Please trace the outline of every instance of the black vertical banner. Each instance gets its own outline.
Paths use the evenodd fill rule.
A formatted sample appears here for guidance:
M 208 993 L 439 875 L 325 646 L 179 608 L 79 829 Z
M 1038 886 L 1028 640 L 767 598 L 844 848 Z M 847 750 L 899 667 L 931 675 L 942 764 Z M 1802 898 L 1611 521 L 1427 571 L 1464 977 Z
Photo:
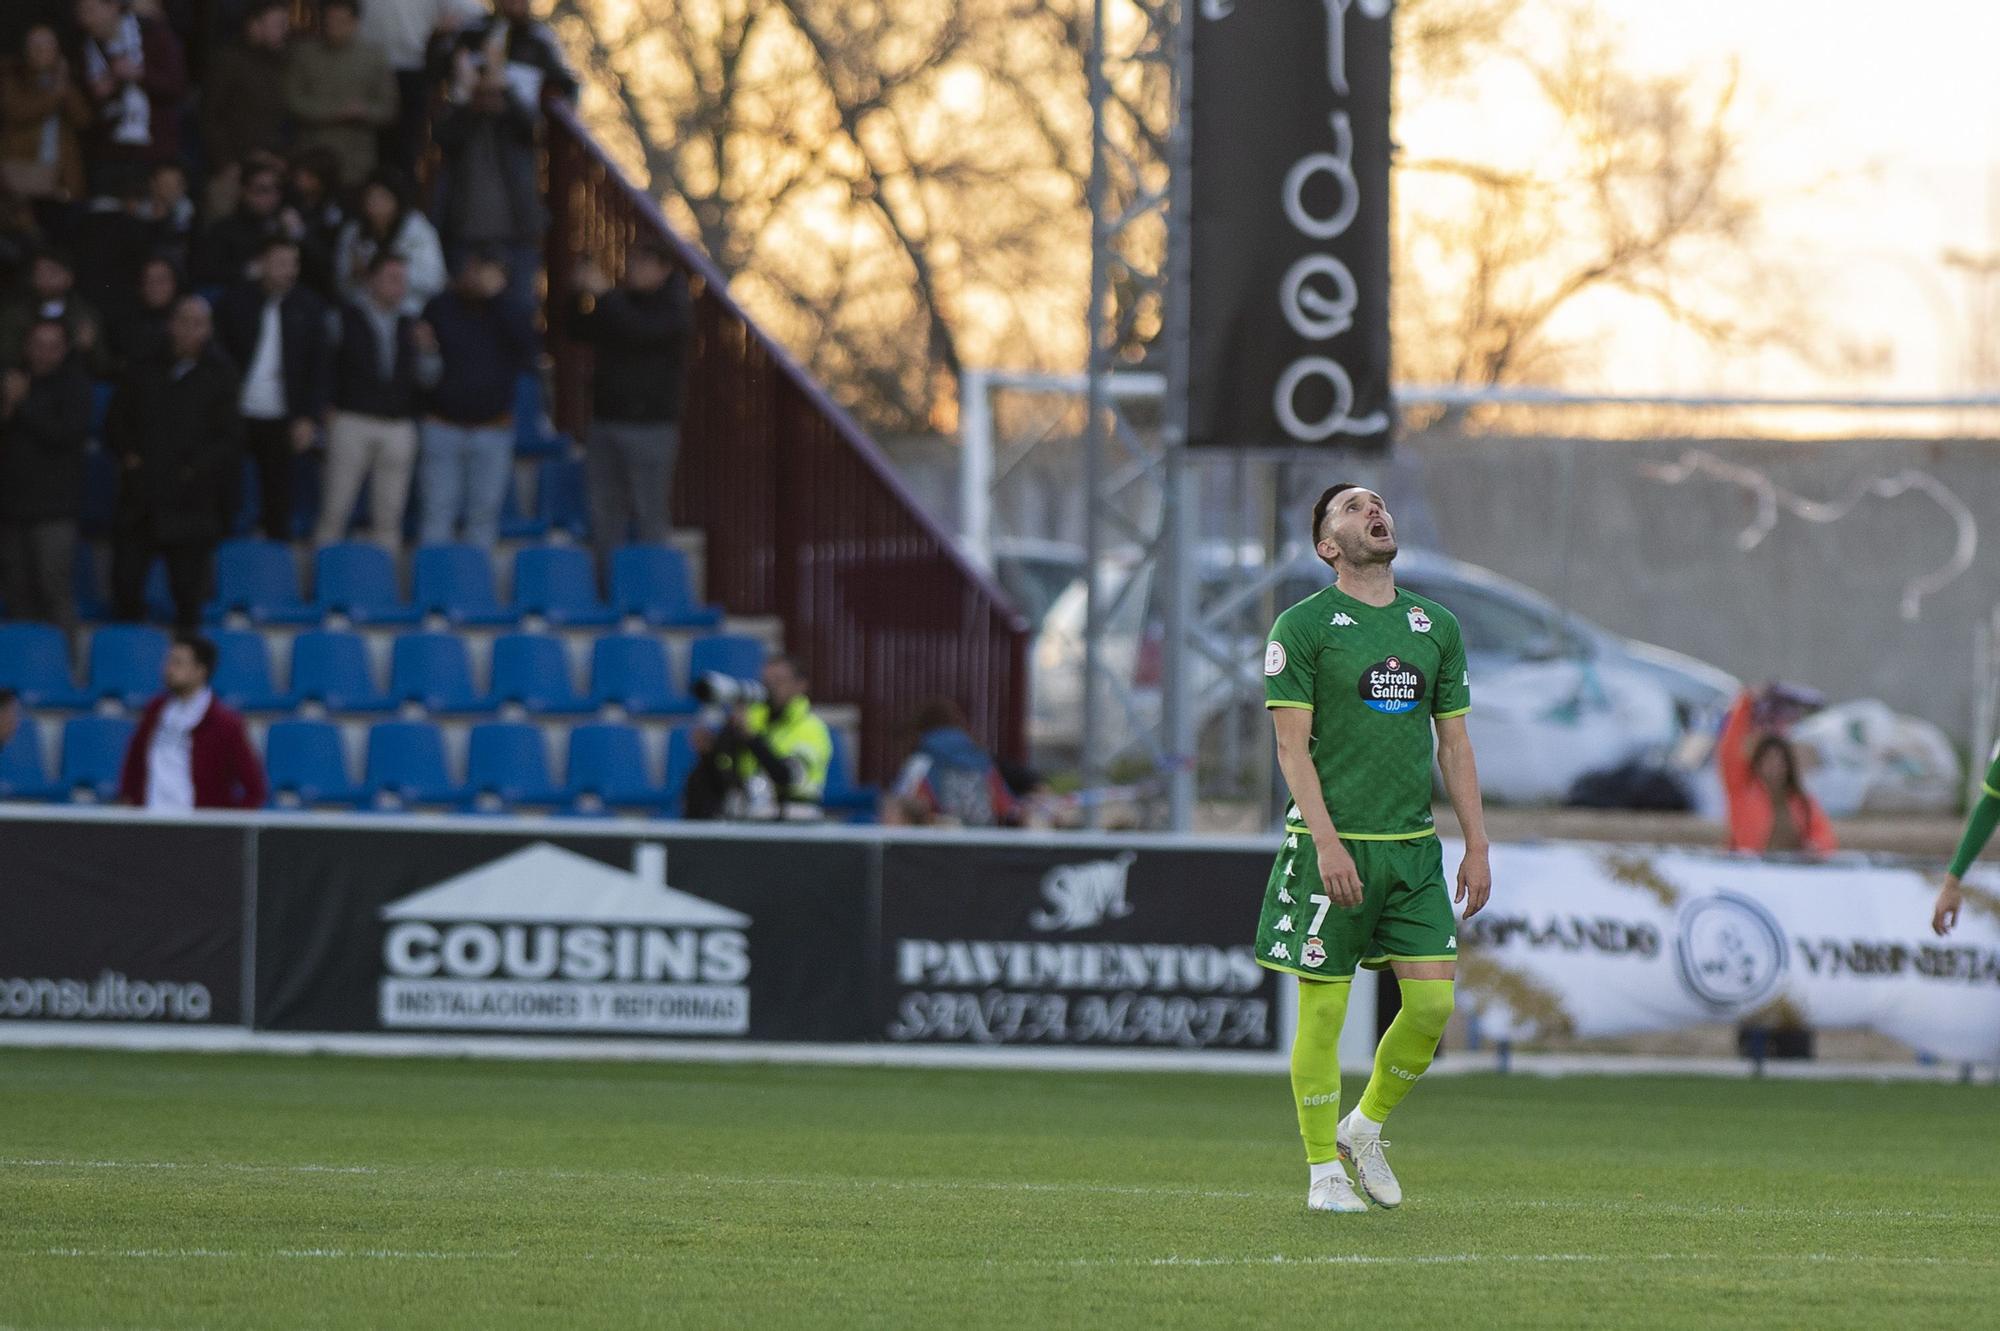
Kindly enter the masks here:
M 1386 446 L 1391 439 L 1389 318 L 1390 0 L 1188 0 L 1196 6 L 1192 101 L 1192 263 L 1189 443 L 1209 447 L 1290 448 L 1314 445 Z

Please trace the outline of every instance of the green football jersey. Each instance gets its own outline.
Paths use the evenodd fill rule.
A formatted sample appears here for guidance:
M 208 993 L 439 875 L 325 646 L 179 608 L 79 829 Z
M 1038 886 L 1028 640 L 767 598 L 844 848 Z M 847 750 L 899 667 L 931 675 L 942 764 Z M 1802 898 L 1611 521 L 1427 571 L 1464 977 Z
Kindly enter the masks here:
M 1272 631 L 1264 664 L 1268 708 L 1302 708 L 1313 712 L 1311 750 L 1326 805 L 1341 838 L 1392 840 L 1432 835 L 1432 719 L 1462 715 L 1470 709 L 1469 677 L 1459 623 L 1444 606 L 1402 590 L 1388 607 L 1369 606 L 1331 585 L 1281 613 Z M 1294 805 L 1287 813 L 1287 827 L 1306 831 Z

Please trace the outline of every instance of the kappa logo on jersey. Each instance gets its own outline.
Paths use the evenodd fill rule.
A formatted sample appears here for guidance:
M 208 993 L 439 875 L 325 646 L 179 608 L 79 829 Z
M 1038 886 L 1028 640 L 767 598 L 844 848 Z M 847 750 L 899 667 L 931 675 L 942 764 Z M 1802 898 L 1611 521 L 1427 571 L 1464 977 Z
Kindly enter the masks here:
M 1358 684 L 1358 693 L 1364 703 L 1372 709 L 1385 714 L 1398 715 L 1415 711 L 1426 692 L 1426 678 L 1415 665 L 1394 655 L 1364 670 Z
M 1277 676 L 1285 670 L 1287 662 L 1286 650 L 1282 644 L 1274 640 L 1268 643 L 1264 661 L 1264 672 L 1266 676 Z
M 1408 612 L 1408 622 L 1412 631 L 1422 633 L 1428 633 L 1432 627 L 1432 621 L 1421 607 L 1412 607 Z
M 1321 940 L 1316 937 L 1310 937 L 1305 940 L 1301 953 L 1301 961 L 1307 968 L 1317 968 L 1323 965 L 1327 958 L 1326 950 Z
M 1355 626 L 1357 621 L 1344 612 L 1337 614 L 1329 621 L 1329 625 L 1335 627 L 1348 627 Z

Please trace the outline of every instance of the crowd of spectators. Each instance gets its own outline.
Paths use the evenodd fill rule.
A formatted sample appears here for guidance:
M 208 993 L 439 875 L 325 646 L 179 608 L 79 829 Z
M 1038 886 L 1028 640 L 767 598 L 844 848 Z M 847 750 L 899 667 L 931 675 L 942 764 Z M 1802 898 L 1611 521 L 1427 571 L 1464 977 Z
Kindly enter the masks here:
M 319 543 L 342 539 L 364 491 L 370 540 L 400 547 L 413 488 L 420 493 L 420 540 L 495 540 L 512 460 L 516 380 L 540 358 L 535 309 L 547 212 L 539 184 L 538 142 L 548 101 L 578 94 L 556 40 L 519 0 L 322 0 L 312 29 L 300 30 L 282 0 L 6 0 L 0 18 L 0 577 L 9 617 L 49 620 L 74 633 L 73 563 L 84 501 L 85 452 L 96 434 L 115 460 L 110 603 L 119 618 L 139 617 L 150 564 L 164 559 L 180 629 L 193 629 L 209 589 L 215 548 L 253 502 L 263 536 L 287 542 L 306 528 Z M 664 536 L 664 511 L 630 484 L 664 486 L 657 402 L 639 404 L 645 439 L 621 428 L 604 451 L 621 483 L 601 487 L 606 518 L 651 540 Z M 675 276 L 670 328 L 647 310 L 663 280 L 651 265 L 624 309 L 571 311 L 583 326 L 644 327 L 652 352 L 676 356 L 687 325 L 685 285 Z M 302 457 L 320 455 L 319 513 L 299 513 Z M 643 378 L 678 404 L 678 377 L 655 364 Z M 108 407 L 93 401 L 92 382 L 110 386 Z

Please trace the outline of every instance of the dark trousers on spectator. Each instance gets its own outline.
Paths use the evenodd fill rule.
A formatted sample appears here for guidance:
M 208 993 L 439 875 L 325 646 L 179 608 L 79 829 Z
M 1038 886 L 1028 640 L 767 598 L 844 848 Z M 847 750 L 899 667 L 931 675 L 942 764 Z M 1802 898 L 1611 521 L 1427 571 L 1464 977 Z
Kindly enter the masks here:
M 295 456 L 291 438 L 290 419 L 264 420 L 245 417 L 243 424 L 246 448 L 256 467 L 259 480 L 261 511 L 260 525 L 266 537 L 272 540 L 290 542 L 292 534 Z
M 409 71 L 397 70 L 395 76 L 400 97 L 398 119 L 382 130 L 379 149 L 382 162 L 397 167 L 406 179 L 415 180 L 419 174 L 418 168 L 428 143 L 433 85 L 424 69 Z
M 592 422 L 586 440 L 586 478 L 590 526 L 601 578 L 608 588 L 612 555 L 628 538 L 647 544 L 665 543 L 669 534 L 668 500 L 679 439 L 677 423 Z
M 74 585 L 74 566 L 78 527 L 74 521 L 12 522 L 0 524 L 0 572 L 4 572 L 4 592 L 10 617 L 58 624 L 74 644 L 77 621 L 77 609 Z
M 114 617 L 122 621 L 139 621 L 145 617 L 145 582 L 154 558 L 164 558 L 174 610 L 175 628 L 190 631 L 199 629 L 212 578 L 215 543 L 211 541 L 162 543 L 155 538 L 148 525 L 132 525 L 114 531 L 112 557 L 112 593 Z

